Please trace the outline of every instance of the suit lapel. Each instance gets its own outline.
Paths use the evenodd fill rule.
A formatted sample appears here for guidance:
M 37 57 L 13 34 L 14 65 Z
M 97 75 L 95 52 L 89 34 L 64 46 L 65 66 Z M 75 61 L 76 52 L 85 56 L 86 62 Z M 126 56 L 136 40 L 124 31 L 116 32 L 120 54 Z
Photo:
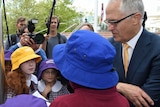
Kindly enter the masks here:
M 116 69 L 117 72 L 118 70 L 118 74 L 120 78 L 120 80 L 125 81 L 124 70 L 123 62 L 122 51 L 122 47 L 121 43 L 114 42 L 112 43 L 116 48 L 116 56 L 114 62 L 114 66 Z
M 144 30 L 141 35 L 139 39 L 140 40 L 138 40 L 132 55 L 129 66 L 127 74 L 127 81 L 131 81 L 134 77 L 135 72 L 139 72 L 137 70 L 139 66 L 143 66 L 141 65 L 140 65 L 142 61 L 143 60 L 144 60 L 147 54 L 150 50 L 149 45 L 150 47 L 149 43 L 150 45 L 150 37 L 151 36 L 147 35 L 147 31 L 145 30 Z

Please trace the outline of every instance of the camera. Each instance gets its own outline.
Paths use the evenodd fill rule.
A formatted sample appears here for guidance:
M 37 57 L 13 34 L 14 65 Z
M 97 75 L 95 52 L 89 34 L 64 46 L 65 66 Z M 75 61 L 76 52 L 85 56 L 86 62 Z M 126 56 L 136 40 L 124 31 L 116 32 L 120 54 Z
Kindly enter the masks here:
M 29 32 L 28 36 L 33 39 L 36 44 L 42 44 L 45 38 L 44 38 L 43 34 L 40 33 L 36 34 L 33 33 L 35 29 L 35 24 L 39 23 L 38 22 L 38 20 L 36 19 L 30 19 L 28 22 L 28 26 L 27 26 L 30 33 Z

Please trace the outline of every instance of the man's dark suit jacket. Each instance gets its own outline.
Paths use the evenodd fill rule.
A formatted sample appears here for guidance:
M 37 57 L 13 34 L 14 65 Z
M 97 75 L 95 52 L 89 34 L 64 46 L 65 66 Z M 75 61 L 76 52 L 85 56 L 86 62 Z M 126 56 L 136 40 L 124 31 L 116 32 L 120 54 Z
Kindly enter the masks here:
M 157 105 L 159 103 L 156 101 L 160 99 L 160 36 L 157 35 L 149 32 L 145 30 L 144 29 L 136 45 L 132 55 L 128 69 L 126 79 L 124 73 L 124 71 L 122 53 L 122 44 L 120 43 L 115 42 L 113 38 L 110 38 L 109 41 L 115 46 L 117 53 L 114 62 L 114 66 L 117 71 L 119 75 L 119 82 L 123 82 L 139 86 L 140 87 L 154 100 Z

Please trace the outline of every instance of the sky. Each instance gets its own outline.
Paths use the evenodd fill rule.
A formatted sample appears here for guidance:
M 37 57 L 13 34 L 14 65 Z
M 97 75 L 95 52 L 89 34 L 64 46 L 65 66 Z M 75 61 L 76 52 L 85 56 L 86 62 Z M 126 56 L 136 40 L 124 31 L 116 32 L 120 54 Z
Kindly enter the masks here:
M 103 21 L 105 18 L 105 9 L 109 0 L 73 0 L 73 6 L 75 6 L 77 11 L 82 12 L 90 12 L 94 13 L 96 5 L 96 1 L 98 4 L 98 13 L 97 13 L 99 17 L 101 14 L 101 6 L 103 2 L 104 6 L 104 14 Z M 160 0 L 142 0 L 144 4 L 145 10 L 146 12 L 147 10 L 147 16 L 153 16 L 157 15 L 155 16 L 159 15 L 160 17 Z M 154 20 L 148 18 L 147 20 L 149 20 L 146 22 L 146 26 L 148 24 L 150 27 L 150 24 L 155 25 L 155 23 L 159 26 L 160 22 L 160 18 L 157 22 L 157 19 L 156 22 L 151 22 Z M 90 17 L 92 21 L 94 19 Z M 85 19 L 86 18 L 82 19 L 85 20 Z M 149 21 L 150 19 L 152 21 Z M 41 0 L 36 0 L 39 1 Z M 89 20 L 88 16 L 87 17 Z
M 97 13 L 99 17 L 101 14 L 101 6 L 103 2 L 104 6 L 104 14 L 103 21 L 105 18 L 105 9 L 109 0 L 73 0 L 73 5 L 77 7 L 76 9 L 79 11 L 85 12 L 86 11 L 90 11 L 94 12 L 96 5 L 96 1 L 98 4 L 98 13 Z M 147 15 L 148 17 L 151 16 L 156 16 L 154 15 L 158 16 L 156 15 L 160 16 L 160 0 L 142 0 L 144 4 L 145 10 L 146 12 L 147 10 Z M 155 20 L 150 18 L 149 17 L 146 22 L 146 26 L 150 26 L 155 27 L 156 25 L 156 27 L 158 26 L 159 27 L 160 22 L 160 18 L 159 20 Z M 89 19 L 88 16 L 87 18 Z
M 83 11 L 81 12 L 88 11 L 93 11 L 95 10 L 94 6 L 95 8 L 95 1 L 99 2 L 98 3 L 98 15 L 102 14 L 101 13 L 101 5 L 103 2 L 104 6 L 104 11 L 105 9 L 105 8 L 109 0 L 73 0 L 73 5 L 77 7 L 76 9 L 79 11 Z M 160 0 L 141 0 L 144 2 L 145 10 L 147 11 L 147 15 L 152 15 L 157 14 L 157 8 L 159 5 L 159 12 L 160 10 Z M 39 1 L 41 0 L 36 0 Z
M 74 0 L 73 2 L 73 6 L 74 4 L 77 8 L 78 7 L 79 10 L 84 11 L 85 10 L 86 11 L 90 11 L 94 10 L 95 4 L 95 2 L 96 0 Z M 145 8 L 146 12 L 147 10 L 148 15 L 158 14 L 157 13 L 157 6 L 159 5 L 160 8 L 160 0 L 143 0 Z M 104 6 L 104 10 L 106 5 L 107 5 L 108 1 L 109 0 L 97 0 L 98 1 L 98 14 L 102 13 L 100 12 L 101 8 L 101 5 L 103 2 Z

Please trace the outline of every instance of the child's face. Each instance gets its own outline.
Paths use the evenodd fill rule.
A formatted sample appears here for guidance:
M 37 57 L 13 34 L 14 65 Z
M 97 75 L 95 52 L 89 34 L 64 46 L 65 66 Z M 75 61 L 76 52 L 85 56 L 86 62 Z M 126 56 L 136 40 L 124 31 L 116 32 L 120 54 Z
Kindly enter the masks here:
M 5 71 L 6 73 L 10 72 L 12 67 L 11 62 L 12 61 L 5 61 Z
M 36 64 L 35 59 L 34 59 L 27 61 L 21 64 L 20 67 L 23 73 L 24 72 L 26 74 L 33 74 L 34 73 L 36 68 Z
M 49 83 L 54 82 L 56 81 L 58 77 L 57 76 L 58 71 L 54 70 L 56 69 L 49 68 L 47 69 L 44 71 L 43 70 L 42 77 L 42 78 L 44 81 Z

